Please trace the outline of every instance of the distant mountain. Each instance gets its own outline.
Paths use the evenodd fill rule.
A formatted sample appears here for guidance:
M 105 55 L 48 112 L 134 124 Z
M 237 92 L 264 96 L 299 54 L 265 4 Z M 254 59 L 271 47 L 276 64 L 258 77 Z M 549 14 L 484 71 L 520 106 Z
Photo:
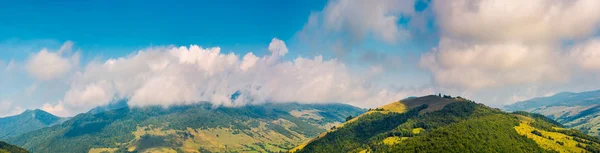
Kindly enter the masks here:
M 96 107 L 92 109 L 87 112 L 88 113 L 94 114 L 103 112 L 117 109 L 124 108 L 128 107 L 129 106 L 127 102 L 127 100 L 119 100 L 121 101 L 116 101 L 105 105 L 99 106 Z
M 311 140 L 296 147 L 290 152 L 305 153 L 358 152 L 364 153 L 371 152 L 454 152 L 458 153 L 467 152 L 509 152 L 513 153 L 524 152 L 599 152 L 600 140 L 594 137 L 586 135 L 577 130 L 564 129 L 561 124 L 553 121 L 541 115 L 518 111 L 520 112 L 509 113 L 461 98 L 441 97 L 431 95 L 392 103 L 382 107 L 371 110 L 339 126 L 335 127 Z
M 28 153 L 28 151 L 24 149 L 17 146 L 12 145 L 5 142 L 0 141 L 0 153 Z
M 68 118 L 61 118 L 49 113 L 42 110 L 37 109 L 35 110 L 27 110 L 22 113 L 18 115 L 0 118 L 0 139 L 5 139 L 23 134 L 29 132 L 61 123 Z
M 334 126 L 344 122 L 346 117 L 361 114 L 366 110 L 343 104 L 308 104 L 286 103 L 271 103 L 238 107 L 222 107 L 214 108 L 209 102 L 195 105 L 165 107 L 126 107 L 105 111 L 94 111 L 78 115 L 60 125 L 35 131 L 8 139 L 8 142 L 21 146 L 33 152 L 45 153 L 50 152 L 59 152 L 63 153 L 74 152 L 198 152 L 274 152 L 285 151 Z
M 559 122 L 568 127 L 578 129 L 589 135 L 600 136 L 600 90 L 595 91 L 591 91 L 578 93 L 566 92 L 547 97 L 542 97 L 515 103 L 504 107 L 505 110 L 510 111 L 524 111 L 542 114 Z

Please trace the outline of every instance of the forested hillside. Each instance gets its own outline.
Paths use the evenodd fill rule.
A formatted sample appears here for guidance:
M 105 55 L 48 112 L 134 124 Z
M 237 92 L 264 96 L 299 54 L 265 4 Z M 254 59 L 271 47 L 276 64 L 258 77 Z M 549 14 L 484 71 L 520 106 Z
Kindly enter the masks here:
M 416 105 L 415 101 L 429 101 L 420 106 L 411 108 L 404 111 L 388 111 L 391 107 L 384 107 L 372 110 L 345 124 L 341 127 L 333 129 L 306 144 L 296 148 L 292 151 L 301 153 L 306 152 L 419 152 L 562 152 L 598 152 L 599 142 L 597 138 L 588 136 L 576 130 L 565 129 L 558 123 L 539 115 L 522 112 L 508 113 L 476 103 L 466 99 L 460 98 L 432 96 L 428 96 L 392 103 L 399 107 L 398 103 Z M 431 105 L 443 107 L 440 109 L 431 109 Z M 445 104 L 440 106 L 440 102 Z
M 28 151 L 24 149 L 14 145 L 9 144 L 5 142 L 0 141 L 0 153 L 28 153 Z
M 298 104 L 294 103 L 253 105 L 233 108 L 223 107 L 214 108 L 211 104 L 205 103 L 189 106 L 173 106 L 168 108 L 158 107 L 131 108 L 127 107 L 108 111 L 80 114 L 62 124 L 29 133 L 7 140 L 12 143 L 23 147 L 33 152 L 45 153 L 50 152 L 74 152 L 78 153 L 83 152 L 222 152 L 226 151 L 241 152 L 257 151 L 264 152 L 274 152 L 285 151 L 306 140 L 344 121 L 347 116 L 355 116 L 365 111 L 349 105 L 339 104 Z

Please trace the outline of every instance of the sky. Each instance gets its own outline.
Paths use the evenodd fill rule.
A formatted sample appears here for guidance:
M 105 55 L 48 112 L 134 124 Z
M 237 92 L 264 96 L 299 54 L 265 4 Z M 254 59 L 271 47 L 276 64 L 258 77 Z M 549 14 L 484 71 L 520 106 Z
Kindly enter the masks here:
M 95 107 L 126 99 L 133 107 L 184 105 L 207 101 L 215 106 L 232 107 L 269 102 L 323 103 L 338 102 L 365 108 L 373 108 L 411 96 L 420 96 L 440 93 L 465 97 L 493 107 L 499 107 L 536 97 L 547 96 L 566 91 L 577 92 L 600 89 L 600 1 L 594 0 L 458 0 L 454 1 L 428 0 L 327 0 L 293 1 L 264 0 L 252 1 L 233 0 L 167 1 L 115 0 L 56 1 L 36 0 L 7 0 L 0 3 L 0 117 L 18 114 L 28 109 L 41 109 L 60 116 L 73 116 Z

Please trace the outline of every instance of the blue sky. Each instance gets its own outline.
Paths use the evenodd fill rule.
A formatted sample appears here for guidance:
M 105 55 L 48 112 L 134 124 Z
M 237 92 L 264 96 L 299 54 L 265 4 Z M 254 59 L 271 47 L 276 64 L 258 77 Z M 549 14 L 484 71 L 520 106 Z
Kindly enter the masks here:
M 71 116 L 120 99 L 131 99 L 131 103 L 139 106 L 183 104 L 209 100 L 215 105 L 232 106 L 269 101 L 274 102 L 340 102 L 362 107 L 374 107 L 407 97 L 439 93 L 458 95 L 495 107 L 540 96 L 545 96 L 564 91 L 582 91 L 599 89 L 600 83 L 600 36 L 600 17 L 599 0 L 554 1 L 529 1 L 459 0 L 453 1 L 419 0 L 381 0 L 377 1 L 337 0 L 284 1 L 276 0 L 245 1 L 241 0 L 159 1 L 86 0 L 82 1 L 10 0 L 0 2 L 0 116 L 12 115 L 27 109 L 40 108 L 58 115 Z M 241 100 L 225 99 L 238 90 L 242 92 Z
M 0 17 L 3 21 L 0 25 L 1 41 L 35 41 L 52 40 L 61 43 L 68 40 L 74 41 L 82 51 L 112 57 L 122 56 L 129 53 L 133 50 L 145 48 L 151 45 L 186 45 L 195 44 L 203 46 L 219 46 L 226 50 L 236 51 L 265 49 L 270 39 L 275 37 L 285 40 L 291 39 L 303 26 L 311 12 L 320 10 L 326 5 L 326 0 L 300 1 L 283 1 L 269 0 L 251 1 L 229 0 L 189 1 L 124 1 L 116 0 L 56 1 L 34 0 L 16 1 L 11 0 L 2 2 L 0 9 Z M 14 56 L 20 57 L 19 53 L 8 53 L 4 50 L 1 55 L 5 59 Z

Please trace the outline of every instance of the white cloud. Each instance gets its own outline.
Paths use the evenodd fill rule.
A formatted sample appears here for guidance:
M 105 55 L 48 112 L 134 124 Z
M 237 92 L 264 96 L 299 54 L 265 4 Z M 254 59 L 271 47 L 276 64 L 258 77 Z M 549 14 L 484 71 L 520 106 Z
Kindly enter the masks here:
M 592 71 L 596 71 L 600 70 L 600 38 L 598 39 L 593 39 L 588 41 L 584 43 L 582 43 L 576 46 L 571 49 L 570 54 L 571 60 L 575 62 L 577 64 L 582 68 L 586 70 Z
M 440 86 L 467 89 L 476 89 L 480 88 L 505 86 L 519 84 L 540 83 L 554 81 L 563 81 L 567 78 L 568 73 L 563 72 L 561 66 L 567 63 L 560 58 L 559 54 L 551 50 L 552 47 L 543 45 L 534 45 L 519 43 L 492 43 L 488 44 L 478 43 L 467 43 L 450 39 L 442 38 L 438 47 L 423 55 L 421 59 L 421 65 L 429 70 L 433 73 L 434 81 Z
M 57 54 L 61 55 L 63 54 L 67 54 L 71 52 L 74 44 L 72 41 L 67 41 L 64 43 L 63 44 L 58 51 Z
M 420 62 L 421 66 L 432 72 L 433 78 L 436 84 L 443 88 L 456 88 L 464 90 L 472 90 L 484 88 L 508 88 L 512 86 L 533 85 L 539 85 L 547 83 L 558 84 L 568 82 L 573 74 L 573 66 L 572 61 L 586 61 L 581 59 L 595 60 L 585 48 L 573 53 L 565 53 L 562 41 L 572 41 L 577 44 L 582 39 L 592 36 L 598 29 L 600 21 L 600 1 L 592 0 L 580 0 L 572 1 L 550 0 L 512 1 L 481 0 L 477 1 L 459 0 L 457 1 L 433 1 L 433 7 L 441 32 L 441 38 L 437 47 L 422 55 Z M 580 65 L 592 66 L 594 62 L 588 62 Z M 567 58 L 569 57 L 579 57 L 579 59 Z
M 269 45 L 268 49 L 273 55 L 282 56 L 283 56 L 288 53 L 288 50 L 284 42 L 283 41 L 276 38 L 273 38 L 270 44 Z
M 65 109 L 63 103 L 61 102 L 57 103 L 59 104 L 54 105 L 48 104 L 50 103 L 45 103 L 42 107 L 41 109 L 54 115 L 58 116 L 65 117 L 73 115 L 73 114 Z
M 73 89 L 69 90 L 65 95 L 64 101 L 68 103 L 71 106 L 75 107 L 96 106 L 101 105 L 113 100 L 114 94 L 112 87 L 108 81 L 102 80 L 98 80 L 88 84 L 81 88 Z
M 37 79 L 45 81 L 55 79 L 61 77 L 70 72 L 73 67 L 73 64 L 78 64 L 79 57 L 79 53 L 75 53 L 71 58 L 63 56 L 63 54 L 69 54 L 73 44 L 71 41 L 67 41 L 61 48 L 58 52 L 53 52 L 43 49 L 37 53 L 30 56 L 26 64 L 26 68 L 30 75 Z
M 250 68 L 254 66 L 259 59 L 259 58 L 252 53 L 250 53 L 252 52 L 248 53 L 243 57 L 242 62 L 240 66 L 240 67 L 243 71 L 247 71 Z
M 415 0 L 381 0 L 373 1 L 351 0 L 334 0 L 329 2 L 322 12 L 312 14 L 305 28 L 305 33 L 307 28 L 318 28 L 330 33 L 348 33 L 352 37 L 353 41 L 361 40 L 370 35 L 372 35 L 379 40 L 389 43 L 395 43 L 398 39 L 407 37 L 409 35 L 406 29 L 402 28 L 398 24 L 399 19 L 403 16 L 411 16 L 414 12 Z M 324 31 L 319 31 L 316 33 L 320 33 Z
M 441 30 L 443 31 L 444 35 L 455 37 L 474 38 L 481 40 L 502 41 L 536 42 L 563 39 L 568 39 L 579 38 L 591 35 L 597 30 L 600 22 L 600 1 L 594 0 L 528 0 L 524 1 L 506 0 L 480 0 L 476 1 L 466 0 L 456 0 L 454 1 L 434 1 L 433 4 Z
M 299 57 L 291 61 L 284 61 L 279 58 L 289 52 L 284 42 L 274 38 L 269 46 L 270 55 L 258 57 L 251 53 L 247 53 L 242 59 L 238 54 L 228 53 L 221 53 L 220 48 L 203 48 L 193 45 L 189 47 L 165 47 L 142 50 L 129 56 L 115 59 L 110 59 L 104 62 L 93 62 L 87 65 L 84 70 L 75 74 L 69 90 L 65 95 L 64 100 L 56 106 L 47 105 L 48 110 L 66 110 L 71 114 L 86 111 L 93 107 L 111 102 L 116 99 L 130 99 L 129 103 L 134 106 L 160 105 L 165 106 L 195 103 L 203 101 L 211 102 L 216 106 L 236 106 L 268 102 L 293 102 L 312 103 L 341 102 L 366 107 L 374 107 L 414 95 L 422 95 L 431 93 L 431 89 L 423 88 L 394 88 L 375 85 L 374 81 L 349 71 L 344 64 L 335 59 L 325 60 L 320 56 L 312 58 Z M 241 94 L 239 98 L 232 100 L 231 96 L 238 90 Z
M 18 106 L 14 106 L 12 102 L 4 100 L 5 101 L 0 101 L 0 117 L 12 116 L 17 115 L 23 112 L 24 110 L 24 109 Z

